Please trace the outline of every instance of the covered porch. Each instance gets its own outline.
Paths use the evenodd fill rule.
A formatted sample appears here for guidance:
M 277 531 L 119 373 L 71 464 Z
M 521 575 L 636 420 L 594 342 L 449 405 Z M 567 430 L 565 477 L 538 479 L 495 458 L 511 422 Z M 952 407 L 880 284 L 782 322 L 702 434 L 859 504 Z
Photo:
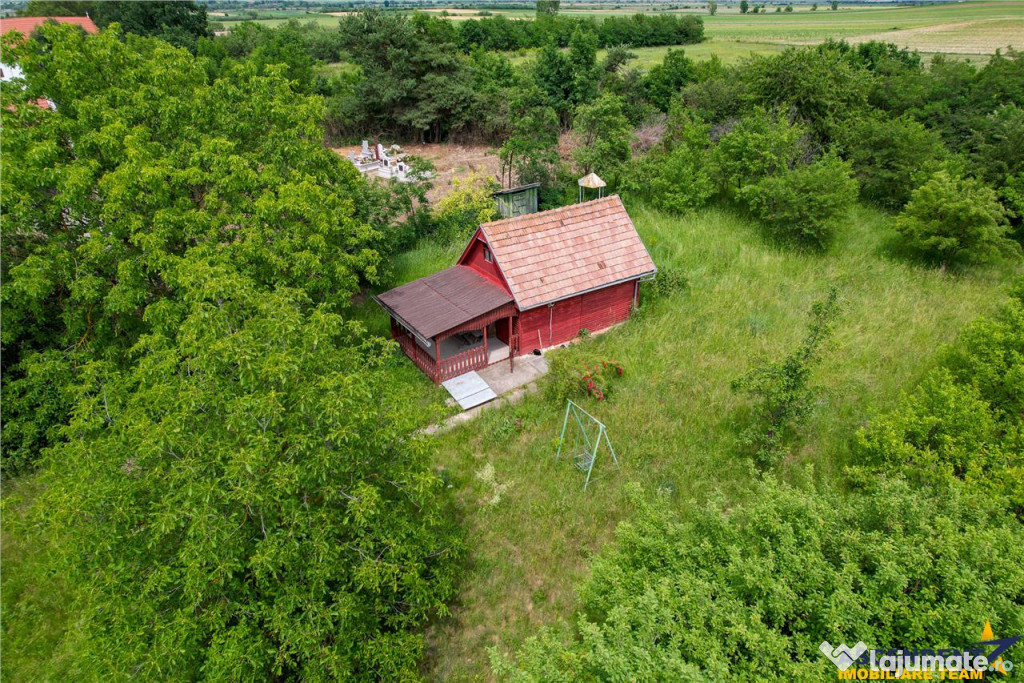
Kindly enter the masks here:
M 514 309 L 509 305 L 493 311 L 482 319 L 475 320 L 427 340 L 421 338 L 392 319 L 392 335 L 407 356 L 426 374 L 437 383 L 508 359 L 510 372 L 514 367 L 514 356 L 511 346 L 498 336 L 495 321 L 503 319 L 507 329 L 515 326 Z
M 512 371 L 516 348 L 517 310 L 511 296 L 507 291 L 470 268 L 463 266 L 456 266 L 379 295 L 376 299 L 391 316 L 391 333 L 405 354 L 436 384 L 507 359 Z
M 496 331 L 493 325 L 489 327 L 485 341 L 481 330 L 475 330 L 465 333 L 461 333 L 442 339 L 440 343 L 440 355 L 444 358 L 451 358 L 486 346 L 488 364 L 492 364 L 509 358 L 510 347 L 496 335 Z

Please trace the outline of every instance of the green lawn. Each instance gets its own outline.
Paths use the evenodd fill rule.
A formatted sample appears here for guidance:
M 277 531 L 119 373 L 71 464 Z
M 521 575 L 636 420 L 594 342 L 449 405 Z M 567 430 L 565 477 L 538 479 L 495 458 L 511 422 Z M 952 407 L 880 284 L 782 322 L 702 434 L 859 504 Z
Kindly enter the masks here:
M 795 476 L 794 463 L 814 463 L 815 477 L 832 478 L 847 458 L 849 439 L 875 408 L 886 407 L 929 368 L 940 345 L 953 339 L 966 322 L 997 307 L 1011 271 L 1002 267 L 955 276 L 890 258 L 882 246 L 889 233 L 886 217 L 871 209 L 857 208 L 838 243 L 825 255 L 797 253 L 767 245 L 755 228 L 724 210 L 710 210 L 678 219 L 632 204 L 629 210 L 659 267 L 680 270 L 689 278 L 690 288 L 667 299 L 643 303 L 641 315 L 612 331 L 582 343 L 596 354 L 621 361 L 626 371 L 608 402 L 587 404 L 607 426 L 623 467 L 617 472 L 609 460 L 599 460 L 588 492 L 582 492 L 583 476 L 565 462 L 554 462 L 554 448 L 564 408 L 534 394 L 517 405 L 487 411 L 477 420 L 437 438 L 437 463 L 456 489 L 470 546 L 468 573 L 453 618 L 430 629 L 430 676 L 452 680 L 488 678 L 487 647 L 513 648 L 543 625 L 565 626 L 577 607 L 572 589 L 586 573 L 591 555 L 611 538 L 615 524 L 626 516 L 623 488 L 629 480 L 673 491 L 682 508 L 716 490 L 730 502 L 744 499 L 754 475 L 746 459 L 736 454 L 735 437 L 745 404 L 728 387 L 760 355 L 776 357 L 789 351 L 801 337 L 809 305 L 835 283 L 847 302 L 831 349 L 812 382 L 820 387 L 819 403 L 807 426 L 805 443 L 783 469 L 783 476 Z M 507 489 L 497 505 L 487 504 L 494 489 L 477 475 L 489 464 Z

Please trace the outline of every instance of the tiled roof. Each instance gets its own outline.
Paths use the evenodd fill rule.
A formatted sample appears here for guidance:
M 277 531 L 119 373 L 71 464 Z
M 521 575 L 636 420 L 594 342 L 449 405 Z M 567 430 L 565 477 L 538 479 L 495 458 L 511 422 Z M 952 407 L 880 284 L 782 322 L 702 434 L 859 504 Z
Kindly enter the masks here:
M 529 214 L 484 224 L 481 228 L 520 309 L 524 310 L 580 293 L 655 272 L 656 268 L 618 196 L 612 196 L 552 210 Z
M 27 36 L 48 20 L 53 20 L 59 23 L 74 24 L 82 27 L 86 33 L 94 34 L 98 33 L 98 29 L 89 17 L 75 16 L 60 16 L 56 17 L 13 17 L 0 19 L 0 35 L 12 31 L 17 31 Z
M 503 288 L 482 276 L 470 267 L 457 265 L 376 296 L 377 302 L 426 340 L 440 333 L 462 324 L 512 301 L 512 297 Z

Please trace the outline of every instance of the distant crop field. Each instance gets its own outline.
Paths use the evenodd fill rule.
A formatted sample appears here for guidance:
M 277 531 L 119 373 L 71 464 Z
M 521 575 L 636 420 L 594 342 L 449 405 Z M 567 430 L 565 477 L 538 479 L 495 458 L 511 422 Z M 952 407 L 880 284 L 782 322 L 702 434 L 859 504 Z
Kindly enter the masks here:
M 708 42 L 685 47 L 687 54 L 697 59 L 718 55 L 725 63 L 734 63 L 753 54 L 772 54 L 790 45 L 811 45 L 830 39 L 843 39 L 853 43 L 877 40 L 889 42 L 930 55 L 940 53 L 980 61 L 1000 49 L 1013 48 L 1024 51 L 1024 0 L 1009 0 L 999 2 L 985 1 L 923 6 L 841 7 L 837 12 L 828 10 L 824 1 L 816 12 L 808 5 L 798 5 L 793 12 L 771 12 L 756 15 L 739 13 L 738 4 L 722 5 L 715 17 L 696 9 L 667 10 L 651 6 L 585 9 L 562 5 L 564 15 L 600 17 L 632 14 L 638 11 L 657 13 L 701 13 Z M 230 29 L 233 23 L 248 20 L 275 27 L 292 19 L 333 27 L 346 12 L 340 11 L 327 14 L 294 10 L 232 10 L 210 18 Z M 535 14 L 530 10 L 431 8 L 427 12 L 457 21 L 501 15 L 511 19 L 531 20 Z M 667 47 L 636 49 L 638 66 L 646 67 L 661 61 Z M 516 61 L 526 59 L 528 52 L 511 56 Z
M 801 6 L 791 13 L 774 13 L 751 15 L 728 11 L 705 17 L 705 33 L 713 40 L 797 45 L 818 43 L 830 38 L 847 40 L 854 43 L 870 40 L 882 40 L 919 51 L 970 54 L 992 54 L 997 49 L 1011 47 L 1024 50 L 1024 2 L 1009 1 L 1005 2 L 984 2 L 908 7 L 868 7 L 842 8 L 835 12 L 823 9 L 812 11 L 809 7 Z

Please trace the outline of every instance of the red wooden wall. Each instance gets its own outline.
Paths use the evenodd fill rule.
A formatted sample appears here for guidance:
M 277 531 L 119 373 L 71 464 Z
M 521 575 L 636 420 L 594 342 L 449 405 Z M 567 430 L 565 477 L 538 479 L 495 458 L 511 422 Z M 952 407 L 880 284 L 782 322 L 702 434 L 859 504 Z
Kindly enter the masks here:
M 564 343 L 578 336 L 580 329 L 586 329 L 591 332 L 599 331 L 627 319 L 632 309 L 635 283 L 630 281 L 577 296 L 555 303 L 553 309 L 543 306 L 520 313 L 520 354 L 530 353 L 535 349 Z
M 496 262 L 488 263 L 484 258 L 484 248 L 486 244 L 481 238 L 474 238 L 468 247 L 463 257 L 459 262 L 461 265 L 465 265 L 471 267 L 485 277 L 495 282 L 505 289 L 510 291 L 508 286 Z

